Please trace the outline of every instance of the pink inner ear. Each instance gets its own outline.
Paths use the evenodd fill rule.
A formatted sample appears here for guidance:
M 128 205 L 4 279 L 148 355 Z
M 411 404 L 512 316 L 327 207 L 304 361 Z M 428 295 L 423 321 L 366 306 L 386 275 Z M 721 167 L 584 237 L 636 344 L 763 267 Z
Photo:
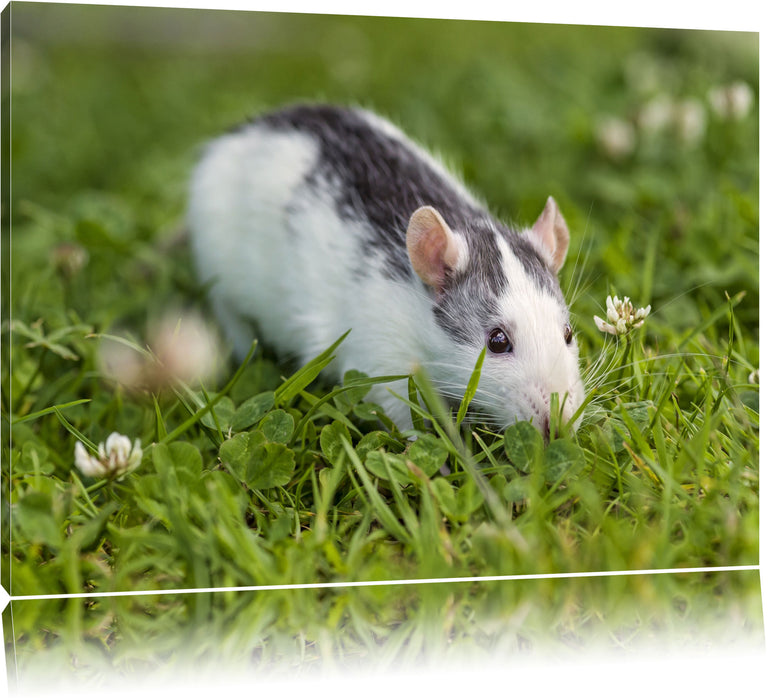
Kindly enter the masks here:
M 566 256 L 570 237 L 567 225 L 554 199 L 549 197 L 543 211 L 532 228 L 531 233 L 540 245 L 548 254 L 551 268 L 554 273 L 558 272 L 562 266 Z
M 415 271 L 424 283 L 439 291 L 444 282 L 446 268 L 455 268 L 459 255 L 458 247 L 452 233 L 438 212 L 431 207 L 425 206 L 415 211 L 410 220 L 407 231 L 407 247 L 411 263 Z
M 447 242 L 443 232 L 438 229 L 429 229 L 426 234 L 421 236 L 416 249 L 418 266 L 416 270 L 421 278 L 428 284 L 435 288 L 440 288 L 444 280 L 445 269 L 444 258 L 447 246 Z

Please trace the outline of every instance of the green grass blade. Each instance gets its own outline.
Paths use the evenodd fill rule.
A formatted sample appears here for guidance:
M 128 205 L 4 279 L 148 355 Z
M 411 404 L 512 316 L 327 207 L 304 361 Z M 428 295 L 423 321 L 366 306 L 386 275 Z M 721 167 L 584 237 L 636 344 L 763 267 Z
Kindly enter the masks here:
M 727 313 L 732 313 L 732 311 L 743 299 L 746 293 L 743 290 L 731 298 L 727 304 L 718 308 L 711 314 L 698 326 L 690 330 L 678 344 L 678 352 L 687 346 L 694 337 L 701 335 Z
M 410 409 L 412 425 L 414 430 L 422 432 L 425 430 L 424 417 L 429 416 L 421 409 L 417 386 L 413 376 L 411 375 L 407 378 L 408 384 L 408 402 L 405 401 Z M 403 397 L 398 397 L 403 400 Z
M 206 413 L 212 410 L 212 406 L 216 404 L 221 398 L 229 392 L 246 368 L 255 351 L 258 342 L 254 340 L 245 358 L 240 366 L 229 381 L 219 392 L 215 394 L 211 400 L 194 413 L 185 421 L 172 431 L 160 442 L 165 443 L 170 443 L 176 439 L 192 426 L 198 422 Z
M 93 452 L 97 453 L 97 445 L 90 440 L 71 424 L 64 416 L 61 412 L 58 407 L 53 407 L 53 410 L 63 427 Z
M 471 375 L 465 392 L 459 407 L 456 419 L 456 425 L 460 426 L 467 412 L 469 406 L 476 392 L 478 386 L 485 357 L 487 352 L 487 348 L 483 347 L 477 360 L 473 371 Z
M 297 371 L 277 388 L 275 392 L 275 404 L 279 407 L 288 403 L 317 378 L 322 371 L 334 358 L 334 352 L 350 333 L 349 329 L 326 349 Z
M 358 474 L 360 481 L 367 493 L 367 497 L 364 496 L 358 483 L 354 480 L 354 485 L 361 494 L 365 502 L 371 504 L 382 526 L 400 542 L 408 545 L 411 541 L 411 537 L 400 523 L 374 485 L 365 467 L 350 443 L 343 438 L 341 442 L 350 462 Z
M 167 436 L 167 431 L 158 401 L 156 396 L 154 394 L 153 400 L 156 422 L 157 441 L 161 441 Z
M 79 405 L 90 402 L 92 399 L 80 399 L 50 407 L 49 407 L 40 411 L 16 419 L 12 421 L 12 425 L 15 425 L 35 420 L 46 415 Z
M 407 375 L 388 375 L 384 376 L 361 378 L 347 382 L 344 386 L 338 387 L 318 399 L 307 393 L 302 389 L 299 393 L 312 405 L 297 425 L 291 439 L 292 443 L 303 432 L 305 427 L 322 407 L 330 403 L 333 398 L 356 387 L 373 386 L 405 379 Z M 329 415 L 350 425 L 356 434 L 360 434 L 360 432 L 347 417 L 338 412 L 339 416 L 330 411 Z

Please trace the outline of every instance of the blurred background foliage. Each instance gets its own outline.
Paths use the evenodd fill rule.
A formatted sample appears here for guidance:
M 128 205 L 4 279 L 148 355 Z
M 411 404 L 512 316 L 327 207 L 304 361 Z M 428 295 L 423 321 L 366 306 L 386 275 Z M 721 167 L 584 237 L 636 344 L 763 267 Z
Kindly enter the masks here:
M 758 217 L 758 36 L 740 33 L 362 17 L 23 4 L 12 7 L 13 45 L 13 218 L 16 225 L 49 232 L 26 245 L 15 239 L 14 262 L 19 273 L 42 264 L 41 244 L 70 239 L 103 244 L 106 276 L 118 277 L 122 267 L 110 254 L 123 256 L 181 225 L 188 174 L 204 141 L 272 106 L 299 100 L 320 100 L 367 105 L 386 115 L 449 162 L 501 217 L 525 223 L 534 220 L 549 193 L 557 197 L 572 229 L 572 249 L 563 278 L 569 288 L 581 278 L 594 286 L 596 301 L 582 299 L 576 310 L 581 326 L 591 328 L 590 311 L 601 307 L 607 286 L 653 307 L 665 324 L 679 330 L 696 324 L 730 292 L 747 291 L 738 316 L 756 342 L 758 315 L 757 225 Z M 755 101 L 743 118 L 727 118 L 711 109 L 708 92 L 738 82 L 749 86 Z M 134 278 L 128 287 L 143 294 Z

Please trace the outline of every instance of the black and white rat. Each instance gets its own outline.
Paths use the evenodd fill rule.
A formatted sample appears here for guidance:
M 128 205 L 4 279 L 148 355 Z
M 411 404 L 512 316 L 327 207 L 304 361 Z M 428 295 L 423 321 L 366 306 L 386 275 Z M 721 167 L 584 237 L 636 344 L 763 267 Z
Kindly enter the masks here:
M 549 432 L 550 395 L 557 392 L 567 422 L 583 400 L 577 346 L 557 276 L 568 250 L 569 231 L 552 197 L 531 229 L 516 230 L 500 222 L 432 157 L 389 122 L 367 110 L 325 105 L 296 105 L 263 115 L 208 143 L 192 177 L 188 221 L 199 278 L 211 283 L 210 296 L 215 312 L 238 354 L 247 352 L 257 329 L 279 354 L 305 363 L 350 329 L 328 372 L 339 379 L 351 367 L 372 376 L 409 373 L 422 365 L 441 394 L 455 401 L 462 397 L 480 352 L 487 349 L 474 405 L 502 427 L 518 420 L 532 421 L 545 435 Z M 402 429 L 411 426 L 409 408 L 381 386 L 370 395 Z M 390 388 L 406 395 L 406 382 Z

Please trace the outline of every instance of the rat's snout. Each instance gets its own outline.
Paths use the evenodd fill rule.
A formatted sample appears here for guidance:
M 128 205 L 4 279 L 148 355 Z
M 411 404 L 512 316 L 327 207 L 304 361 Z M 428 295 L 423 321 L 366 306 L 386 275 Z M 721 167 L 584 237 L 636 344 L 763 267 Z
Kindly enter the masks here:
M 544 438 L 545 444 L 549 442 L 550 439 L 559 437 L 560 433 L 560 426 L 556 424 L 553 431 L 551 425 L 551 421 L 549 412 L 541 417 L 535 424 Z
M 574 400 L 571 392 L 549 392 L 543 387 L 536 385 L 528 398 L 529 410 L 532 415 L 532 423 L 541 432 L 546 442 L 552 437 L 558 437 L 562 425 L 567 425 L 573 431 L 576 426 L 570 425 L 570 421 L 576 409 Z M 557 407 L 553 408 L 555 396 L 557 399 Z M 553 410 L 558 413 L 553 422 Z M 550 429 L 554 422 L 554 430 Z

